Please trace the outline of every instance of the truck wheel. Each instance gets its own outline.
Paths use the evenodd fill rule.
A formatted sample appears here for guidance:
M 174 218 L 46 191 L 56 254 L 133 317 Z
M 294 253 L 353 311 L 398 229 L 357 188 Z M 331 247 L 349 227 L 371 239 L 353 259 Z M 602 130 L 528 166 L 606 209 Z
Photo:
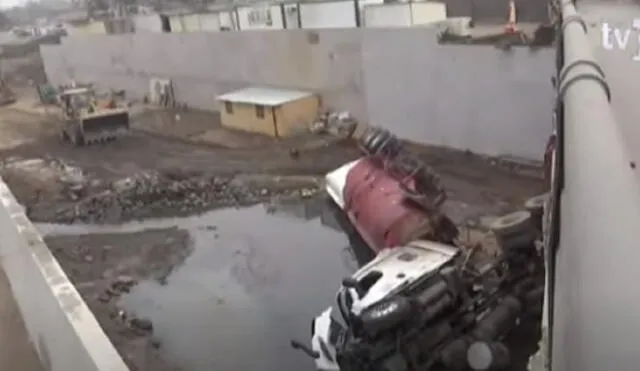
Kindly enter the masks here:
M 520 211 L 506 215 L 495 220 L 491 227 L 491 229 L 494 234 L 499 245 L 505 252 L 512 249 L 524 248 L 533 246 L 536 236 L 534 225 L 532 222 L 531 215 L 528 211 Z
M 541 235 L 542 231 L 543 220 L 544 208 L 548 197 L 547 193 L 542 195 L 536 196 L 529 199 L 525 202 L 525 208 L 531 213 L 532 222 L 536 229 Z
M 407 298 L 396 296 L 379 302 L 364 310 L 360 317 L 363 327 L 367 332 L 374 333 L 385 330 L 396 325 L 409 317 L 410 317 L 413 307 Z
M 542 212 L 544 208 L 544 206 L 548 197 L 548 194 L 544 194 L 533 197 L 529 199 L 525 202 L 525 207 L 533 216 L 537 213 Z
M 509 235 L 523 231 L 527 231 L 531 226 L 531 213 L 528 211 L 520 211 L 505 215 L 496 219 L 491 226 L 491 230 L 497 235 Z

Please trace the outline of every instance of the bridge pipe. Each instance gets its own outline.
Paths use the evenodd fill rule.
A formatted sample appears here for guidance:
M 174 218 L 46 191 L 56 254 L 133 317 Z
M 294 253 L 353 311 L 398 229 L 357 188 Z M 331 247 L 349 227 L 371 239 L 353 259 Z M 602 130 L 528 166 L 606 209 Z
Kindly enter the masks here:
M 562 107 L 558 125 L 558 137 L 560 166 L 555 183 L 558 187 L 557 199 L 550 202 L 558 206 L 555 223 L 559 231 L 555 253 L 552 257 L 550 300 L 551 369 L 555 371 L 569 371 L 636 370 L 640 360 L 640 353 L 636 348 L 640 341 L 640 295 L 635 287 L 640 280 L 640 246 L 637 233 L 640 228 L 640 192 L 635 164 L 625 146 L 609 100 L 606 83 L 592 54 L 586 28 L 571 1 L 564 1 L 560 7 L 562 28 L 564 67 L 557 80 L 559 96 Z

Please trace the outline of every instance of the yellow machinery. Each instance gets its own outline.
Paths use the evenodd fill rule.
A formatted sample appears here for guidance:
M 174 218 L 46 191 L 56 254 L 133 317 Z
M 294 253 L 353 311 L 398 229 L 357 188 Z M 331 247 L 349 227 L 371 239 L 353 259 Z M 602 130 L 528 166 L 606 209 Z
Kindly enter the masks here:
M 84 87 L 63 89 L 59 94 L 59 99 L 61 118 L 63 123 L 62 136 L 64 140 L 68 140 L 78 146 L 111 140 L 129 132 L 130 125 L 129 118 L 129 112 L 127 108 L 118 107 L 113 98 L 104 104 L 99 104 L 95 98 L 94 92 L 90 88 Z

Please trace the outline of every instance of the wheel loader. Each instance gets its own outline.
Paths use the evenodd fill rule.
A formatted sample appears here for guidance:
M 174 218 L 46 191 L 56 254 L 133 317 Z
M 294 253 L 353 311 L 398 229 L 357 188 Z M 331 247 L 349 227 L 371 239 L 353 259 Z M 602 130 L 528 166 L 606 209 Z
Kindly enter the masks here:
M 129 132 L 130 125 L 128 108 L 119 107 L 113 98 L 103 102 L 98 102 L 92 89 L 85 87 L 64 89 L 59 94 L 59 102 L 61 118 L 63 127 L 61 133 L 63 140 L 69 141 L 77 146 L 88 144 L 99 143 L 114 139 Z

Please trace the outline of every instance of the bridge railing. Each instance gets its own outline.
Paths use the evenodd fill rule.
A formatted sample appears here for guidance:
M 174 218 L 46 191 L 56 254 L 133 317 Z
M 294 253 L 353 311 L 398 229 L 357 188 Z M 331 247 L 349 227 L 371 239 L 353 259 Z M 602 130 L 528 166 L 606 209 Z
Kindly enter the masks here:
M 588 36 L 588 27 L 577 11 L 574 2 L 555 3 L 558 17 L 558 35 L 557 74 L 554 79 L 557 92 L 557 105 L 554 115 L 556 146 L 553 164 L 552 190 L 547 215 L 547 231 L 545 244 L 548 260 L 548 291 L 547 301 L 548 341 L 547 358 L 551 371 L 569 371 L 636 370 L 640 360 L 639 352 L 630 350 L 640 342 L 640 292 L 631 295 L 629 284 L 637 285 L 640 280 L 640 244 L 636 233 L 640 230 L 640 189 L 637 179 L 635 163 L 627 151 L 610 102 L 613 98 L 604 73 L 594 58 Z

